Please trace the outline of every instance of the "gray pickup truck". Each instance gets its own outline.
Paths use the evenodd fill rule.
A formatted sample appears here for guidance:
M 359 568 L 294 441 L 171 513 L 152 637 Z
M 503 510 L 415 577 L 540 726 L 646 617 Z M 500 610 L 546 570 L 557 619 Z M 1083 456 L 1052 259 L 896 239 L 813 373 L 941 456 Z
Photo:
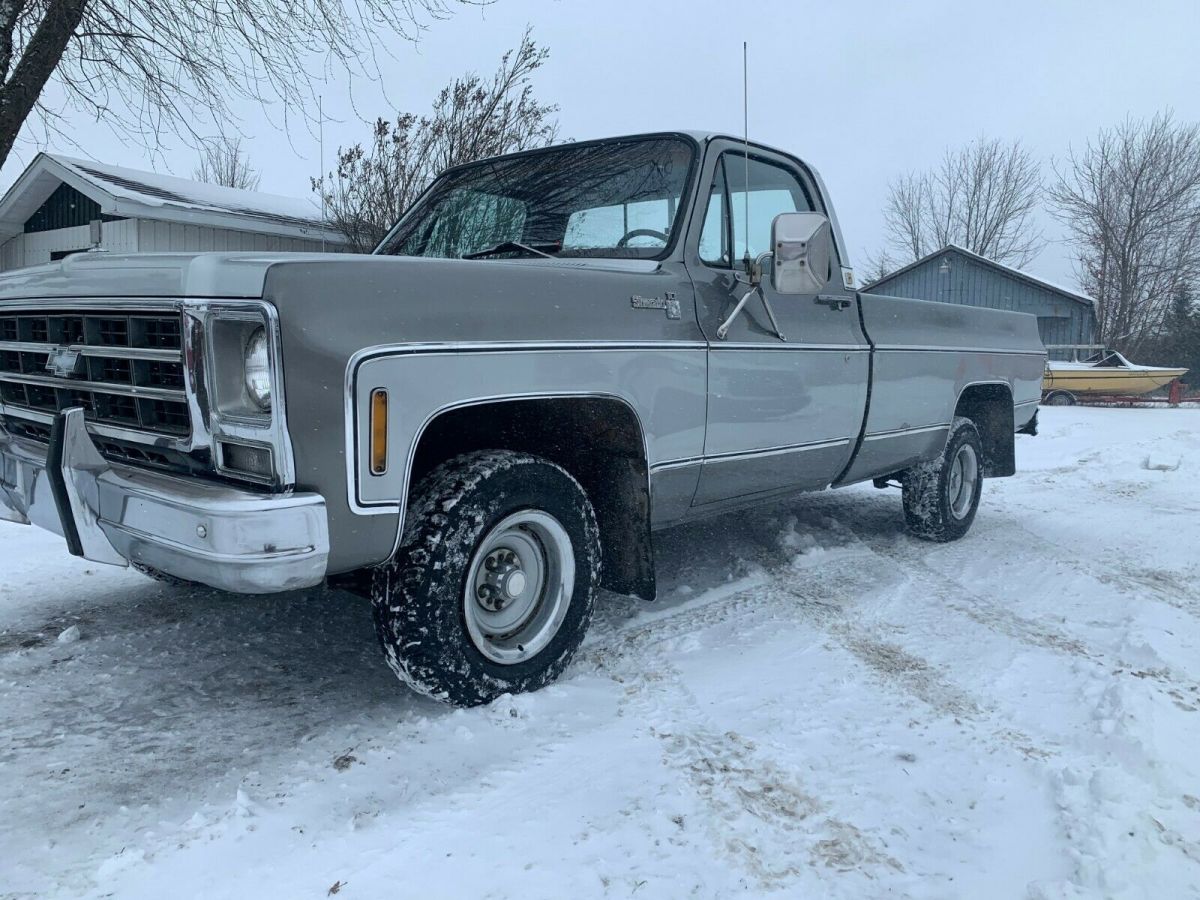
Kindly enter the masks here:
M 326 581 L 371 596 L 386 660 L 403 681 L 422 692 L 463 706 L 546 685 L 565 668 L 584 636 L 600 588 L 654 598 L 654 530 L 795 493 L 868 481 L 901 487 L 907 526 L 920 537 L 942 541 L 961 538 L 975 517 L 983 478 L 1014 474 L 1014 433 L 1034 430 L 1045 356 L 1033 316 L 858 293 L 826 188 L 813 168 L 787 153 L 715 134 L 665 133 L 565 145 L 492 159 L 447 171 L 437 179 L 371 255 L 216 253 L 117 256 L 98 252 L 0 276 L 0 518 L 47 527 L 77 556 L 246 594 L 306 588 Z

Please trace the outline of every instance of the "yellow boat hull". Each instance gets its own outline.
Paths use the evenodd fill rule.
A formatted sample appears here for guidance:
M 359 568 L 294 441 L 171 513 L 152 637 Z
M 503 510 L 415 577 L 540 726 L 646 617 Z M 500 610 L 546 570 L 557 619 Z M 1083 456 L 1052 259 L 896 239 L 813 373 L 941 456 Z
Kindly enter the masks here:
M 1186 373 L 1188 369 L 1143 369 L 1099 368 L 1056 370 L 1047 369 L 1043 381 L 1043 391 L 1062 390 L 1084 395 L 1092 394 L 1136 396 L 1149 393 L 1166 386 L 1172 381 Z

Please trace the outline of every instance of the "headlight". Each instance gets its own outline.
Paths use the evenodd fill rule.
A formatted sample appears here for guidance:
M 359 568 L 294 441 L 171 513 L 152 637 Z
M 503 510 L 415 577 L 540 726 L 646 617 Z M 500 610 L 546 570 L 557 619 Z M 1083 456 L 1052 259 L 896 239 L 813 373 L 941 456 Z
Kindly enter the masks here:
M 269 349 L 265 329 L 261 326 L 254 329 L 246 343 L 244 363 L 244 382 L 247 393 L 253 402 L 264 411 L 269 411 L 271 407 L 271 381 Z

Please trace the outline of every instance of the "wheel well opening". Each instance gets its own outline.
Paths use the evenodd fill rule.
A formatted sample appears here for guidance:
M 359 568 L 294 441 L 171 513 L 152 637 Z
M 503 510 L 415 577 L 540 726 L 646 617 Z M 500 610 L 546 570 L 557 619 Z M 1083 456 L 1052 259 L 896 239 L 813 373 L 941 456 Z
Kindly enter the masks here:
M 643 433 L 635 412 L 623 401 L 605 396 L 499 400 L 455 408 L 438 415 L 425 429 L 414 452 L 410 488 L 443 461 L 474 450 L 501 449 L 525 452 L 551 460 L 570 472 L 584 488 L 595 509 L 603 549 L 603 586 L 612 591 L 653 599 L 655 591 L 651 537 L 648 472 Z
M 1015 446 L 1013 400 L 1010 387 L 1005 384 L 970 385 L 961 394 L 955 410 L 955 416 L 971 419 L 979 430 L 983 452 L 983 473 L 985 477 L 1005 477 L 1015 474 Z

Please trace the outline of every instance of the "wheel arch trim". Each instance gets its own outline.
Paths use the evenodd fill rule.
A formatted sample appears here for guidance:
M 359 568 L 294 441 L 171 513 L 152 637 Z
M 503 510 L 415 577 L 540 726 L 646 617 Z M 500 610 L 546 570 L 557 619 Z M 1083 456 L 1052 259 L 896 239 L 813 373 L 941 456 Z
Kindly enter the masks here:
M 480 407 L 499 407 L 531 401 L 598 401 L 618 404 L 629 416 L 629 424 L 636 430 L 638 475 L 645 491 L 645 507 L 642 511 L 635 500 L 628 504 L 606 502 L 603 496 L 589 496 L 600 522 L 602 537 L 610 537 L 608 510 L 628 511 L 635 526 L 626 533 L 627 539 L 604 539 L 603 546 L 607 586 L 651 600 L 656 593 L 651 536 L 651 503 L 652 481 L 646 429 L 634 405 L 627 399 L 613 392 L 598 391 L 524 392 L 479 396 L 441 405 L 430 413 L 415 431 L 404 462 L 403 492 L 397 514 L 397 528 L 392 551 L 393 557 L 401 547 L 406 523 L 407 501 L 413 490 L 414 466 L 422 443 L 439 420 L 458 411 Z M 581 471 L 574 471 L 567 465 L 567 472 L 586 485 L 588 480 Z
M 702 342 L 672 341 L 613 341 L 579 342 L 531 341 L 527 342 L 450 342 L 379 345 L 364 348 L 351 355 L 346 364 L 343 381 L 343 433 L 345 489 L 348 507 L 354 515 L 403 515 L 404 495 L 393 501 L 371 502 L 360 500 L 358 464 L 359 457 L 357 383 L 359 370 L 364 363 L 377 359 L 432 354 L 496 354 L 516 352 L 553 352 L 704 351 L 707 345 Z M 411 452 L 416 446 L 420 435 L 437 416 L 456 406 L 525 399 L 553 399 L 575 397 L 605 397 L 620 401 L 632 411 L 640 434 L 643 456 L 649 469 L 652 460 L 646 423 L 631 399 L 615 390 L 604 387 L 555 391 L 519 391 L 477 395 L 441 405 L 430 411 L 416 432 L 404 474 L 405 486 L 410 478 Z
M 969 391 L 975 388 L 984 387 L 1002 387 L 1006 389 L 1008 393 L 1010 404 L 1015 406 L 1015 398 L 1012 383 L 1003 379 L 992 379 L 990 380 L 978 380 L 969 382 L 963 385 L 957 394 L 954 410 L 957 411 L 962 402 L 964 395 Z
M 344 389 L 345 416 L 344 420 L 347 500 L 353 512 L 360 515 L 396 515 L 397 523 L 392 553 L 399 549 L 405 526 L 405 507 L 411 491 L 413 466 L 417 451 L 428 430 L 440 417 L 461 409 L 534 400 L 601 400 L 619 403 L 630 415 L 637 432 L 640 455 L 645 468 L 645 486 L 648 497 L 652 488 L 650 473 L 650 449 L 645 423 L 634 403 L 622 394 L 609 389 L 549 391 L 514 391 L 480 394 L 440 404 L 425 415 L 406 446 L 400 497 L 385 503 L 363 503 L 358 496 L 358 412 L 356 383 L 359 367 L 370 359 L 434 352 L 459 351 L 494 352 L 508 350 L 615 350 L 650 349 L 646 344 L 605 343 L 587 345 L 538 343 L 524 345 L 415 345 L 367 348 L 353 355 L 347 364 Z M 655 345 L 653 349 L 694 349 L 672 345 Z

